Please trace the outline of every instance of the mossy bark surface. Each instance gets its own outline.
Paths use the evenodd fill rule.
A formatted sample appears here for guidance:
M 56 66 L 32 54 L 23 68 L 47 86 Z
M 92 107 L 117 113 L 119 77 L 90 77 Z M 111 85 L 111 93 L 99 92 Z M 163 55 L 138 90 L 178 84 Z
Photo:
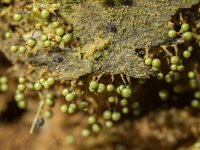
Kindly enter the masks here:
M 145 65 L 143 59 L 137 55 L 136 50 L 142 51 L 154 47 L 158 47 L 168 40 L 167 32 L 171 27 L 169 24 L 172 15 L 174 15 L 179 8 L 188 8 L 200 1 L 198 0 L 180 0 L 176 1 L 166 0 L 135 0 L 128 6 L 121 4 L 123 1 L 118 3 L 114 0 L 113 5 L 107 5 L 105 1 L 90 0 L 78 1 L 65 0 L 63 1 L 39 1 L 31 3 L 27 1 L 20 2 L 16 1 L 12 8 L 2 11 L 1 18 L 1 33 L 2 37 L 0 42 L 2 46 L 1 49 L 13 63 L 19 62 L 23 62 L 28 65 L 29 64 L 38 69 L 45 69 L 49 72 L 53 72 L 59 79 L 70 80 L 75 79 L 90 74 L 122 74 L 122 73 L 135 78 L 148 78 L 152 73 L 151 69 Z M 42 6 L 50 9 L 60 21 L 64 23 L 77 41 L 76 46 L 69 46 L 60 48 L 53 46 L 47 48 L 45 54 L 42 47 L 37 46 L 25 55 L 13 54 L 9 51 L 10 46 L 14 43 L 20 44 L 26 40 L 27 36 L 33 35 L 42 32 L 34 27 L 37 23 L 42 26 L 49 24 L 36 15 L 32 14 L 32 6 Z M 20 12 L 22 13 L 25 19 L 22 23 L 18 24 L 12 21 L 13 13 Z M 12 26 L 17 34 L 9 40 L 3 39 L 3 34 Z M 62 57 L 63 61 L 60 63 L 56 63 L 52 60 L 56 57 Z

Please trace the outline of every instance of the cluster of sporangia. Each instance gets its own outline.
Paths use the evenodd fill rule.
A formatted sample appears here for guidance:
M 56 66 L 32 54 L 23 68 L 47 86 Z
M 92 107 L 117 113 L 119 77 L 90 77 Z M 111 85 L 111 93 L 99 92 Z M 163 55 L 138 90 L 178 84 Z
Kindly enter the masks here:
M 27 32 L 28 37 L 22 37 L 24 41 L 25 42 L 20 44 L 15 44 L 10 47 L 10 51 L 14 53 L 18 52 L 20 53 L 24 53 L 28 51 L 29 49 L 28 54 L 29 53 L 33 52 L 39 48 L 44 50 L 50 47 L 59 47 L 63 49 L 65 47 L 71 42 L 73 38 L 71 33 L 70 32 L 71 29 L 70 26 L 67 26 L 62 23 L 55 18 L 54 19 L 53 15 L 48 9 L 44 8 L 31 8 L 34 9 L 30 12 L 39 17 L 43 20 L 42 24 L 39 23 L 35 25 L 36 30 L 32 33 L 33 32 Z M 23 14 L 19 13 L 17 13 L 13 15 L 13 21 L 16 23 L 20 23 L 24 18 Z M 9 40 L 12 36 L 12 31 L 9 31 L 5 33 L 5 38 Z
M 185 66 L 183 64 L 184 59 L 188 59 L 192 56 L 193 46 L 189 45 L 190 41 L 192 41 L 193 37 L 193 33 L 189 31 L 190 27 L 188 23 L 183 23 L 181 26 L 179 33 L 175 30 L 171 30 L 168 32 L 168 36 L 172 39 L 182 41 L 182 44 L 184 44 L 188 45 L 186 49 L 182 51 L 178 49 L 177 45 L 163 46 L 161 46 L 162 50 L 166 53 L 165 56 L 167 57 L 162 63 L 166 63 L 164 61 L 168 61 L 166 62 L 169 67 L 168 71 L 166 72 L 166 66 L 163 67 L 163 70 L 161 66 L 161 61 L 159 58 L 153 58 L 154 54 L 146 54 L 144 57 L 145 64 L 152 67 L 152 69 L 156 74 L 158 80 L 162 80 L 162 79 L 167 83 L 172 83 L 174 84 L 173 91 L 178 94 L 184 91 L 184 86 L 181 85 L 181 78 L 185 75 L 179 74 L 184 71 Z M 195 71 L 191 70 L 193 71 L 186 72 L 189 80 L 189 85 L 186 85 L 192 89 L 196 90 L 197 88 L 197 81 L 195 77 Z M 196 108 L 200 108 L 199 98 L 200 91 L 196 91 L 194 94 L 195 99 L 191 101 L 191 106 Z M 165 100 L 169 98 L 169 94 L 168 90 L 164 89 L 161 89 L 158 93 L 159 96 L 161 100 Z M 168 47 L 170 48 L 172 47 L 174 51 L 174 53 L 167 49 Z M 165 70 L 166 73 L 161 72 Z
M 42 25 L 37 24 L 36 29 L 33 33 L 29 34 L 29 32 L 27 32 L 26 36 L 21 35 L 25 42 L 19 42 L 15 44 L 10 47 L 10 51 L 13 53 L 29 53 L 39 48 L 43 49 L 56 46 L 62 48 L 66 47 L 72 40 L 72 34 L 67 31 L 70 31 L 70 27 L 63 24 L 54 18 L 52 13 L 46 8 L 32 8 L 34 9 L 30 12 L 35 14 L 45 21 L 43 21 Z M 116 122 L 120 120 L 123 114 L 129 114 L 128 99 L 132 93 L 131 87 L 126 85 L 121 85 L 115 88 L 113 84 L 106 85 L 98 82 L 94 80 L 89 83 L 89 88 L 87 89 L 90 93 L 99 94 L 105 94 L 105 92 L 111 93 L 112 96 L 108 97 L 107 101 L 104 103 L 110 103 L 108 108 L 102 112 L 102 116 L 105 121 L 104 123 L 107 128 L 111 128 L 113 126 L 113 122 Z M 52 117 L 53 113 L 51 109 L 54 105 L 56 96 L 51 90 L 56 83 L 54 78 L 50 77 L 46 79 L 42 78 L 35 82 L 31 81 L 24 76 L 19 76 L 18 81 L 17 88 L 15 94 L 15 100 L 19 108 L 24 109 L 27 107 L 27 101 L 26 97 L 27 91 L 35 91 L 43 96 L 39 98 L 46 104 L 43 105 L 48 106 L 46 110 L 42 110 L 43 116 L 48 119 Z M 78 100 L 80 92 L 77 89 L 65 88 L 62 91 L 63 99 L 66 99 L 66 104 L 62 104 L 60 107 L 60 111 L 64 113 L 73 114 L 79 110 L 83 110 L 84 112 L 88 112 L 89 116 L 88 118 L 88 122 L 91 126 L 87 129 L 83 129 L 82 134 L 85 137 L 89 136 L 90 132 L 90 128 L 94 132 L 99 132 L 102 128 L 103 124 L 98 121 L 98 117 L 95 113 L 91 114 L 89 112 L 91 105 L 87 100 Z M 1 85 L 0 88 L 3 93 L 8 90 L 8 77 L 1 77 L 0 81 Z M 12 19 L 16 24 L 22 22 L 25 17 L 22 13 L 15 13 Z M 140 113 L 139 106 L 139 102 L 132 102 L 132 106 L 133 112 L 136 115 Z M 15 33 L 10 30 L 5 33 L 5 39 L 10 40 Z M 121 106 L 119 110 L 114 106 L 119 104 Z M 117 93 L 121 95 L 121 98 L 115 95 L 112 93 Z M 8 4 L 12 1 L 3 1 Z M 113 108 L 112 110 L 111 105 Z
M 140 107 L 138 102 L 131 100 L 133 90 L 131 86 L 123 84 L 117 86 L 111 83 L 106 85 L 96 80 L 92 80 L 88 85 L 88 87 L 84 93 L 88 93 L 96 95 L 101 94 L 110 95 L 107 99 L 103 100 L 106 107 L 102 112 L 101 116 L 89 112 L 91 105 L 87 100 L 82 100 L 78 99 L 79 90 L 71 88 L 63 88 L 61 95 L 66 101 L 66 103 L 60 106 L 60 111 L 64 113 L 73 114 L 81 110 L 89 114 L 88 121 L 89 126 L 85 129 L 82 130 L 82 137 L 88 137 L 91 133 L 91 131 L 95 133 L 99 132 L 103 127 L 112 128 L 115 122 L 119 122 L 123 115 L 129 114 L 131 113 L 135 115 L 140 114 Z M 68 32 L 69 28 L 66 29 L 66 26 L 54 18 L 55 20 L 48 22 L 53 14 L 46 8 L 34 8 L 32 13 L 38 14 L 43 19 L 47 21 L 48 23 L 34 32 L 30 37 L 26 39 L 22 45 L 15 44 L 10 47 L 10 51 L 14 53 L 18 52 L 21 53 L 25 53 L 29 49 L 33 49 L 37 46 L 44 49 L 55 45 L 63 48 L 72 41 L 72 34 Z M 166 53 L 169 70 L 166 74 L 162 72 L 161 60 L 158 58 L 154 58 L 155 55 L 147 51 L 146 55 L 144 57 L 144 63 L 149 66 L 151 66 L 159 81 L 163 79 L 168 83 L 179 81 L 181 77 L 180 72 L 184 72 L 184 66 L 182 62 L 186 59 L 190 58 L 193 50 L 193 46 L 188 46 L 186 50 L 183 51 L 181 56 L 176 45 L 170 45 L 169 47 L 173 47 L 175 52 L 173 53 L 169 51 L 167 46 L 160 47 Z M 46 78 L 42 78 L 35 82 L 27 80 L 25 76 L 19 76 L 17 88 L 15 95 L 15 99 L 20 109 L 25 109 L 27 104 L 25 96 L 26 91 L 35 91 L 41 94 L 49 90 L 42 99 L 49 108 L 43 112 L 44 117 L 48 119 L 52 117 L 53 113 L 51 109 L 55 103 L 55 97 L 59 94 L 55 95 L 50 89 L 57 83 L 53 77 Z M 179 32 L 172 30 L 168 31 L 168 36 L 172 39 L 182 39 L 184 43 L 188 43 L 192 40 L 193 36 L 190 30 L 189 24 L 183 23 Z M 0 78 L 0 91 L 5 93 L 8 89 L 8 78 L 4 76 Z M 196 91 L 194 94 L 194 100 L 191 101 L 191 106 L 198 109 L 200 105 L 200 91 Z M 195 89 L 197 85 L 194 71 L 189 71 L 188 75 L 190 87 Z M 160 99 L 164 100 L 168 99 L 169 94 L 168 90 L 162 89 L 158 92 Z M 13 15 L 13 20 L 18 23 L 24 19 L 23 14 L 17 13 Z M 173 88 L 174 92 L 179 93 L 183 90 L 181 84 L 177 84 Z M 9 31 L 5 33 L 5 39 L 10 39 L 13 33 Z M 4 0 L 4 3 L 10 4 L 12 0 Z M 69 137 L 69 142 L 73 139 Z M 103 117 L 104 122 L 101 121 Z

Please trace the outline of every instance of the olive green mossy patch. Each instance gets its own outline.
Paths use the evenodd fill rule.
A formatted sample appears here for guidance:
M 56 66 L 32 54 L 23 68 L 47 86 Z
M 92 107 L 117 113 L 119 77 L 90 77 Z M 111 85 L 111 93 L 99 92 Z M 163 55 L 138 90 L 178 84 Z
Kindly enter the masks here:
M 83 3 L 73 4 L 69 11 L 69 4 L 65 9 L 65 4 L 62 5 L 61 14 L 63 18 L 67 22 L 73 25 L 74 31 L 75 36 L 80 39 L 80 46 L 84 47 L 85 44 L 92 43 L 96 37 L 100 37 L 104 39 L 108 39 L 110 43 L 108 47 L 102 53 L 99 57 L 92 62 L 92 72 L 99 74 L 100 73 L 108 73 L 110 72 L 114 74 L 124 73 L 135 78 L 144 78 L 148 77 L 151 72 L 144 64 L 142 59 L 138 57 L 135 53 L 135 49 L 144 49 L 149 48 L 153 46 L 157 46 L 165 42 L 168 38 L 167 33 L 170 28 L 169 23 L 172 15 L 174 15 L 179 8 L 185 8 L 190 7 L 194 4 L 198 2 L 197 0 L 189 0 L 185 1 L 181 0 L 177 1 L 165 0 L 156 1 L 158 0 L 134 0 L 131 6 L 111 6 L 102 5 L 101 1 L 83 1 Z M 116 27 L 116 31 L 112 31 L 112 25 Z

